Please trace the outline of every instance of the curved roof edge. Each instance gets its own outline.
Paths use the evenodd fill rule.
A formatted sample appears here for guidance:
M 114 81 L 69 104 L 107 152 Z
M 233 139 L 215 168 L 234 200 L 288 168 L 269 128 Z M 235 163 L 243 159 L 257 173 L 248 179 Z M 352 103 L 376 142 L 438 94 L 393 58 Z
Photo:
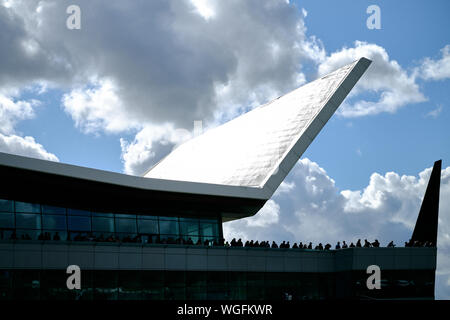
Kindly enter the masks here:
M 0 152 L 0 166 L 3 166 L 34 171 L 63 176 L 104 183 L 120 186 L 129 187 L 145 190 L 168 192 L 173 192 L 193 194 L 256 199 L 267 200 L 268 196 L 262 188 L 244 187 L 221 185 L 192 182 L 147 178 L 119 173 L 84 167 L 45 160 L 10 154 Z
M 354 62 L 354 66 L 348 71 L 347 75 L 342 80 L 335 91 L 328 98 L 322 107 L 312 119 L 303 133 L 298 136 L 285 154 L 281 159 L 278 164 L 264 182 L 262 188 L 266 190 L 266 193 L 270 194 L 269 199 L 276 190 L 299 159 L 319 133 L 358 81 L 370 65 L 372 61 L 364 57 Z

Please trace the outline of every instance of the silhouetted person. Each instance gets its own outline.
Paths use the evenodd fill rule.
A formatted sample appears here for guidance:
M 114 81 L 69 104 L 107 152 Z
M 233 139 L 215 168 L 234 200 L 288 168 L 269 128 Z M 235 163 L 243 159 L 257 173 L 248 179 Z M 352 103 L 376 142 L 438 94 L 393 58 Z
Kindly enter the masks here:
M 303 249 L 303 247 L 304 247 L 302 242 L 300 242 L 298 246 L 300 248 L 298 249 Z
M 412 247 L 413 246 L 413 242 L 411 238 L 408 242 L 405 242 L 405 247 Z
M 292 249 L 298 249 L 298 247 L 297 243 L 294 243 L 292 247 Z
M 366 238 L 365 241 L 364 248 L 372 247 L 371 246 L 370 242 L 368 242 Z
M 343 242 L 342 249 L 344 249 L 348 248 L 348 246 L 344 240 Z
M 257 239 L 256 242 L 254 242 L 253 246 L 255 247 L 259 247 L 259 243 Z
M 355 246 L 352 241 L 349 247 L 351 248 L 355 248 Z
M 230 246 L 233 247 L 237 245 L 236 243 L 236 239 L 234 238 L 233 238 L 230 243 Z
M 312 242 L 310 242 L 307 248 L 308 249 L 312 249 Z
M 243 247 L 243 244 L 241 239 L 239 239 L 237 243 L 237 246 L 242 247 Z
M 280 248 L 285 248 L 286 244 L 284 240 L 280 245 Z
M 376 239 L 375 240 L 372 244 L 373 247 L 379 247 L 380 245 L 379 241 Z
M 328 243 L 326 244 L 324 249 L 326 250 L 330 250 L 331 246 L 332 245 Z
M 290 244 L 289 241 L 288 241 L 285 246 L 285 248 L 289 249 L 290 248 Z
M 356 244 L 356 247 L 363 247 L 361 245 L 361 241 L 359 238 Z
M 272 248 L 278 248 L 278 245 L 274 242 L 276 241 L 273 241 L 271 247 Z
M 390 243 L 386 246 L 389 247 L 395 247 L 395 243 L 394 245 L 393 241 L 389 242 Z
M 336 246 L 335 247 L 336 251 L 337 250 L 341 249 L 340 242 L 337 242 Z

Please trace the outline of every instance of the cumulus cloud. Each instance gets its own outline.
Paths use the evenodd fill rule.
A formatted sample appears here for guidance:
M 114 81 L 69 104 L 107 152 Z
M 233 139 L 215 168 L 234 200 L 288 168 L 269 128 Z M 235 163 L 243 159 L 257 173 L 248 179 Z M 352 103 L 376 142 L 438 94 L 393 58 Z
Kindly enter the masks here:
M 40 101 L 33 99 L 25 100 L 16 97 L 17 92 L 0 92 L 0 152 L 10 153 L 20 155 L 43 159 L 55 161 L 59 159 L 53 154 L 46 151 L 43 146 L 35 141 L 33 137 L 28 136 L 22 137 L 15 134 L 15 126 L 19 120 L 32 119 L 35 115 L 34 108 L 40 105 Z
M 153 165 L 159 160 L 162 155 L 166 155 L 181 143 L 187 140 L 193 136 L 193 132 L 185 129 L 176 128 L 171 124 L 164 124 L 166 125 L 151 126 L 147 126 L 138 132 L 135 137 L 131 142 L 121 138 L 120 141 L 122 152 L 122 160 L 124 164 L 124 169 L 125 173 L 133 175 L 142 175 L 148 171 L 152 165 Z
M 441 49 L 441 58 L 437 60 L 434 60 L 429 57 L 425 58 L 422 64 L 416 71 L 420 77 L 426 80 L 442 80 L 450 78 L 450 45 L 446 45 L 445 47 Z
M 421 93 L 414 74 L 410 74 L 399 65 L 397 61 L 390 59 L 388 54 L 384 48 L 378 45 L 360 41 L 356 41 L 354 47 L 349 48 L 345 47 L 339 51 L 333 53 L 325 58 L 323 62 L 319 65 L 319 74 L 323 75 L 361 57 L 365 57 L 372 60 L 372 64 L 357 84 L 347 100 L 339 109 L 338 114 L 347 117 L 355 117 L 379 114 L 383 112 L 394 113 L 400 108 L 412 103 L 424 102 L 427 98 Z M 357 99 L 359 94 L 364 92 L 375 93 L 379 99 L 375 101 L 370 101 L 363 99 Z M 349 102 L 352 98 L 357 101 L 353 103 Z
M 92 86 L 85 88 L 77 88 L 64 95 L 62 100 L 64 109 L 73 119 L 76 126 L 86 133 L 94 133 L 103 132 L 113 133 L 122 132 L 130 129 L 142 127 L 138 119 L 133 119 L 129 117 L 123 102 L 118 95 L 117 90 L 113 82 L 107 79 L 92 81 Z
M 318 164 L 306 159 L 301 159 L 285 180 L 284 184 L 260 212 L 253 217 L 224 223 L 224 235 L 229 240 L 234 237 L 245 239 L 284 241 L 297 242 L 330 243 L 334 245 L 337 241 L 355 242 L 359 238 L 372 240 L 377 239 L 384 245 L 392 240 L 401 247 L 411 236 L 431 172 L 431 168 L 425 169 L 416 176 L 400 175 L 391 171 L 385 174 L 373 173 L 367 187 L 362 190 L 338 190 L 334 182 Z M 436 286 L 437 297 L 450 299 L 450 286 L 446 284 L 450 278 L 450 215 L 450 166 L 442 170 L 441 181 L 440 212 L 438 247 L 438 264 Z
M 15 135 L 4 135 L 0 133 L 0 152 L 2 152 L 36 158 L 53 161 L 60 161 L 54 154 L 47 152 L 41 144 L 37 143 L 33 137 L 28 136 L 22 137 Z
M 14 127 L 17 122 L 21 120 L 33 118 L 34 114 L 34 107 L 41 103 L 37 100 L 33 99 L 29 100 L 18 100 L 11 96 L 0 93 L 0 133 L 4 133 L 8 134 L 14 132 Z
M 71 114 L 77 126 L 88 133 L 102 128 L 109 133 L 131 128 L 137 122 L 154 125 L 172 121 L 176 127 L 185 127 L 195 119 L 212 120 L 216 112 L 230 113 L 229 107 L 264 102 L 269 98 L 289 91 L 303 81 L 302 62 L 315 60 L 312 56 L 320 47 L 317 43 L 309 44 L 312 40 L 306 37 L 302 11 L 282 0 L 270 0 L 262 4 L 258 1 L 188 1 L 135 1 L 131 3 L 81 0 L 77 2 L 82 12 L 81 30 L 69 30 L 65 27 L 66 9 L 70 1 L 42 0 L 16 0 L 7 7 L 0 7 L 4 29 L 12 32 L 1 32 L 6 48 L 2 50 L 9 59 L 14 56 L 14 66 L 7 65 L 8 59 L 1 59 L 2 78 L 20 87 L 34 81 L 44 81 L 70 90 L 64 109 Z M 92 78 L 109 83 L 91 83 Z M 119 115 L 127 115 L 120 120 Z

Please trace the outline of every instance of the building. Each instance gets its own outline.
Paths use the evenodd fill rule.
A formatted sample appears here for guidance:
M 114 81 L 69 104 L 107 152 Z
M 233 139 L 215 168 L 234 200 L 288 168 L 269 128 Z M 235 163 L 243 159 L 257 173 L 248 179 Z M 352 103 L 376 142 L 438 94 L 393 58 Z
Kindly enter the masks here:
M 272 195 L 292 168 L 368 67 L 371 60 L 362 58 L 184 143 L 153 167 L 142 178 L 59 163 L 0 153 L 0 176 L 3 182 L 0 187 L 0 299 L 268 299 L 385 298 L 433 298 L 436 261 L 436 245 L 440 168 L 440 162 L 436 163 L 413 236 L 413 241 L 433 243 L 428 247 L 386 248 L 355 248 L 340 250 L 320 250 L 224 247 L 221 223 L 254 215 Z M 368 290 L 365 284 L 367 267 L 373 264 L 380 266 L 382 273 L 382 290 Z M 68 265 L 78 265 L 81 269 L 81 290 L 69 290 L 66 285 Z

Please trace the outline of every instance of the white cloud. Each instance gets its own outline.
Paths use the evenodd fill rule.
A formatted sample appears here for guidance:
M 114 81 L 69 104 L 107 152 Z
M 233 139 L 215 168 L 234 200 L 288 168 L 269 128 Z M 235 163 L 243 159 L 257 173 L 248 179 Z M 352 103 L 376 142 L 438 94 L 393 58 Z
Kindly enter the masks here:
M 61 26 L 65 25 L 67 2 L 50 0 L 17 0 L 7 8 L 0 6 L 0 42 L 4 44 L 0 57 L 0 88 L 7 83 L 20 88 L 41 81 L 69 91 L 66 111 L 70 113 L 78 127 L 85 132 L 120 132 L 136 126 L 136 121 L 142 122 L 142 127 L 147 124 L 158 125 L 171 122 L 177 127 L 185 127 L 195 120 L 214 121 L 214 114 L 235 114 L 233 110 L 243 105 L 257 105 L 292 89 L 305 81 L 301 66 L 306 62 L 313 63 L 323 50 L 319 42 L 305 36 L 304 15 L 300 9 L 283 0 L 270 0 L 262 3 L 258 0 L 243 1 L 167 0 L 112 4 L 106 0 L 93 1 L 81 0 L 76 3 L 82 8 L 83 24 L 81 31 L 73 32 Z M 105 83 L 91 83 L 91 79 L 99 79 Z M 144 11 L 147 18 L 141 18 Z
M 36 158 L 53 161 L 59 161 L 59 159 L 53 154 L 46 151 L 43 146 L 35 141 L 33 137 L 28 136 L 22 137 L 15 135 L 4 135 L 0 133 L 0 152 L 2 152 Z
M 18 100 L 8 95 L 0 93 L 0 133 L 4 133 L 8 134 L 14 132 L 14 127 L 17 122 L 21 120 L 33 118 L 34 114 L 34 107 L 39 105 L 41 103 L 38 101 L 33 99 L 29 100 Z
M 120 97 L 118 96 L 117 89 L 112 81 L 107 79 L 92 81 L 90 86 L 86 88 L 81 88 L 75 89 L 64 95 L 62 101 L 64 109 L 73 119 L 76 126 L 86 133 L 95 133 L 102 132 L 115 133 L 140 127 L 141 125 L 138 119 L 134 118 L 131 113 L 126 111 L 127 109 Z
M 339 67 L 349 63 L 362 57 L 368 58 L 372 60 L 372 64 L 362 77 L 349 96 L 356 100 L 359 94 L 366 92 L 374 93 L 378 96 L 378 100 L 372 101 L 361 99 L 353 103 L 349 102 L 349 98 L 338 110 L 338 114 L 347 117 L 355 117 L 379 114 L 383 112 L 394 113 L 400 108 L 412 103 L 424 102 L 426 99 L 420 91 L 414 75 L 410 75 L 399 65 L 397 61 L 390 59 L 386 51 L 383 47 L 377 45 L 359 41 L 356 41 L 354 47 L 350 48 L 345 47 L 339 51 L 333 53 L 326 58 L 319 66 L 319 74 L 323 75 Z
M 441 53 L 442 57 L 438 60 L 434 60 L 428 57 L 424 59 L 422 64 L 416 71 L 420 77 L 426 80 L 442 80 L 450 78 L 450 45 L 446 45 L 445 47 L 441 49 Z
M 392 240 L 401 247 L 411 236 L 432 168 L 425 169 L 416 176 L 410 176 L 389 172 L 383 175 L 376 173 L 371 175 L 368 186 L 362 190 L 338 190 L 334 182 L 321 167 L 307 159 L 301 159 L 284 182 L 288 187 L 284 187 L 282 192 L 276 193 L 261 212 L 250 218 L 224 223 L 224 235 L 228 241 L 233 237 L 246 239 L 275 241 L 279 242 L 286 240 L 298 242 L 329 243 L 333 245 L 338 241 L 355 242 L 358 238 L 371 240 L 378 239 L 383 246 Z M 450 166 L 442 170 L 441 183 L 439 235 L 438 240 L 438 264 L 436 286 L 437 298 L 450 298 L 450 286 L 446 284 L 450 278 L 450 216 L 446 213 L 450 212 Z M 260 219 L 268 223 L 248 223 Z M 272 224 L 270 218 L 277 222 Z
M 270 240 L 269 232 L 265 232 L 272 228 L 279 228 L 279 223 L 280 206 L 273 200 L 268 200 L 264 206 L 260 210 L 257 215 L 250 217 L 226 223 L 223 225 L 224 233 L 229 240 L 233 238 L 240 238 L 244 241 L 248 239 L 253 239 L 257 238 L 261 240 Z
M 193 132 L 186 129 L 176 128 L 171 124 L 166 124 L 164 125 L 154 126 L 148 125 L 138 132 L 132 142 L 130 142 L 124 139 L 120 139 L 122 154 L 122 160 L 124 164 L 124 169 L 125 173 L 135 175 L 142 175 L 164 155 L 168 154 L 171 151 L 179 144 L 185 141 L 193 136 Z
M 441 113 L 443 109 L 443 106 L 442 105 L 438 105 L 436 108 L 430 111 L 426 114 L 426 117 L 437 118 Z
M 207 20 L 214 17 L 215 13 L 213 6 L 212 8 L 213 1 L 203 0 L 191 0 L 192 3 L 196 10 L 201 16 Z
M 33 137 L 30 136 L 22 137 L 15 134 L 15 127 L 18 121 L 32 118 L 35 116 L 34 107 L 41 105 L 40 101 L 34 99 L 24 100 L 16 97 L 17 93 L 13 90 L 6 90 L 9 92 L 0 93 L 0 152 L 8 153 L 37 158 L 54 161 L 58 161 L 58 158 L 54 154 L 47 152 L 43 146 L 35 141 Z

